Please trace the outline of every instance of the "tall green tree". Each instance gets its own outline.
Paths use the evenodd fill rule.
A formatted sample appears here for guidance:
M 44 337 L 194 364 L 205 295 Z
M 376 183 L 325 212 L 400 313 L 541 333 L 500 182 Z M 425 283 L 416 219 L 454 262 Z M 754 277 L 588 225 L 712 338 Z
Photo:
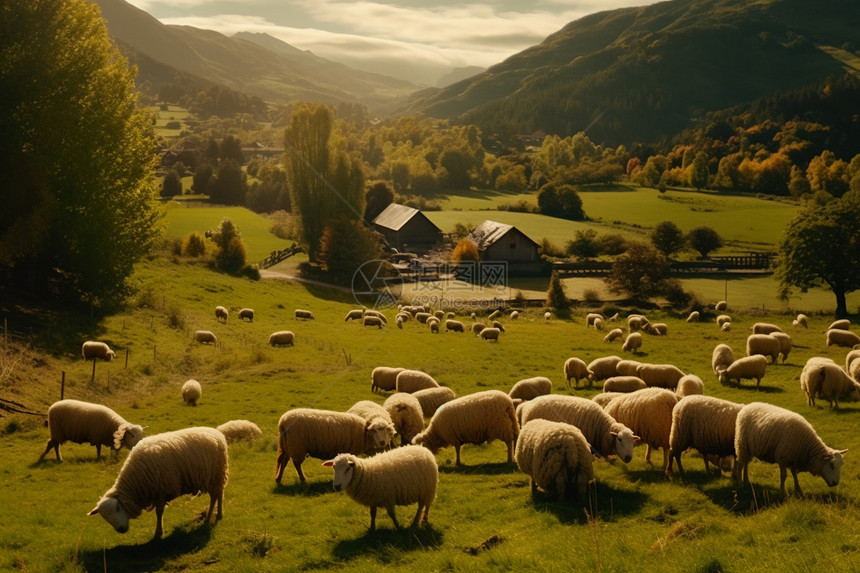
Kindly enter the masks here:
M 134 73 L 110 39 L 96 4 L 83 0 L 8 0 L 0 5 L 0 181 L 4 201 L 0 223 L 0 264 L 14 269 L 10 275 L 34 290 L 51 287 L 52 292 L 103 304 L 119 303 L 128 288 L 127 280 L 136 262 L 150 249 L 159 234 L 160 212 L 152 201 L 157 194 L 153 176 L 155 142 L 149 115 L 139 108 L 134 83 Z
M 169 169 L 166 174 L 162 182 L 160 195 L 164 198 L 170 198 L 178 195 L 182 195 L 182 191 L 183 191 L 181 178 L 178 172 L 173 169 Z
M 690 248 L 698 252 L 702 258 L 706 258 L 711 252 L 723 247 L 723 241 L 719 234 L 712 228 L 707 226 L 701 226 L 693 229 L 687 234 L 687 242 Z
M 394 192 L 384 181 L 378 181 L 370 186 L 366 193 L 366 205 L 363 218 L 366 223 L 370 223 L 386 208 L 394 201 Z
M 612 266 L 612 270 L 605 280 L 608 290 L 615 294 L 625 293 L 637 300 L 647 300 L 665 292 L 669 275 L 669 265 L 665 258 L 653 248 L 643 243 L 632 243 L 626 253 L 616 258 Z
M 673 221 L 664 221 L 657 224 L 651 235 L 651 242 L 656 249 L 666 257 L 669 258 L 674 254 L 684 249 L 686 245 L 686 240 L 683 232 Z
M 799 288 L 803 293 L 809 289 L 826 285 L 836 296 L 836 315 L 842 317 L 847 315 L 846 295 L 860 287 L 860 194 L 850 191 L 840 199 L 834 199 L 822 205 L 810 201 L 787 227 L 780 245 L 776 275 L 783 289 Z

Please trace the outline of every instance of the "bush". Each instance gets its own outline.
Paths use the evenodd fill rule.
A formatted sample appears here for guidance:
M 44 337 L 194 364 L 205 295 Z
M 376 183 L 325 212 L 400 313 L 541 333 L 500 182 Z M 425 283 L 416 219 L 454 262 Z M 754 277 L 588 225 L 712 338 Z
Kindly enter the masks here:
M 553 271 L 551 276 L 547 293 L 547 305 L 559 311 L 568 309 L 570 305 L 570 301 L 566 294 L 564 285 L 557 271 Z
M 451 256 L 452 263 L 458 264 L 462 261 L 479 261 L 480 256 L 476 243 L 467 237 L 463 237 L 457 244 L 453 250 Z
M 196 258 L 204 255 L 206 251 L 206 245 L 205 238 L 199 232 L 193 232 L 183 237 L 181 245 L 181 255 L 187 257 Z
M 234 236 L 227 244 L 216 256 L 216 263 L 219 269 L 230 274 L 237 274 L 246 266 L 246 252 L 245 247 L 240 237 Z
M 596 304 L 601 302 L 601 295 L 599 291 L 595 289 L 585 289 L 583 292 L 583 301 L 590 304 Z
M 283 239 L 290 239 L 294 238 L 294 224 L 292 215 L 288 212 L 284 210 L 278 210 L 268 215 L 269 224 L 269 231 L 277 237 Z

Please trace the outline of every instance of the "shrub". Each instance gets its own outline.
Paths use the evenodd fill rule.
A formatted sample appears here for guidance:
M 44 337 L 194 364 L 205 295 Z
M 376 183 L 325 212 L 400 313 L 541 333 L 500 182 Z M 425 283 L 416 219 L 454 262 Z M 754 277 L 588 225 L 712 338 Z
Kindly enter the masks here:
M 199 257 L 205 254 L 206 250 L 206 245 L 205 238 L 199 232 L 193 232 L 183 237 L 181 245 L 181 255 L 193 258 Z
M 565 288 L 557 271 L 553 271 L 550 278 L 549 286 L 547 292 L 547 305 L 557 310 L 564 310 L 568 309 L 570 305 L 570 301 L 565 291 Z
M 453 263 L 457 264 L 463 261 L 472 261 L 476 262 L 479 260 L 480 256 L 476 243 L 467 237 L 463 237 L 457 244 L 453 250 L 451 255 L 451 259 Z
M 292 215 L 288 212 L 284 210 L 277 210 L 267 216 L 270 224 L 269 229 L 272 234 L 281 239 L 287 239 L 294 238 L 294 224 Z
M 585 289 L 583 292 L 583 300 L 587 303 L 592 304 L 596 304 L 601 302 L 601 295 L 599 291 L 595 289 Z

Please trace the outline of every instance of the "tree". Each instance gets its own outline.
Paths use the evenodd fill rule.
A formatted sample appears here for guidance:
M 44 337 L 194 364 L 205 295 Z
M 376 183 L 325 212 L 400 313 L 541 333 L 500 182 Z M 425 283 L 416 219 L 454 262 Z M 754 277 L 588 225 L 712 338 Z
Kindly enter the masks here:
M 700 254 L 701 258 L 707 258 L 710 252 L 717 250 L 723 246 L 723 240 L 713 228 L 705 226 L 701 226 L 693 229 L 687 234 L 687 242 L 689 246 Z
M 246 175 L 239 165 L 232 159 L 224 159 L 218 168 L 216 176 L 214 180 L 210 182 L 209 187 L 210 202 L 227 205 L 241 205 L 245 204 L 245 198 L 248 188 Z
M 318 259 L 321 269 L 337 282 L 344 284 L 349 283 L 358 269 L 364 263 L 378 259 L 382 256 L 382 247 L 377 237 L 362 222 L 349 219 L 340 218 L 328 221 L 320 240 Z
M 167 171 L 163 180 L 161 189 L 160 196 L 164 198 L 170 198 L 178 195 L 182 195 L 182 182 L 179 173 L 173 169 Z
M 579 230 L 575 232 L 575 239 L 567 243 L 566 250 L 567 254 L 574 256 L 579 260 L 587 260 L 595 258 L 601 254 L 601 246 L 597 238 L 597 232 L 591 228 L 584 230 Z
M 367 191 L 365 198 L 366 205 L 363 218 L 366 223 L 370 223 L 386 208 L 394 201 L 394 193 L 385 182 L 380 181 L 373 184 Z
M 612 270 L 605 280 L 608 289 L 614 294 L 625 293 L 634 299 L 641 300 L 647 300 L 664 292 L 666 284 L 665 282 L 669 275 L 669 266 L 667 260 L 653 248 L 645 244 L 639 243 L 632 243 L 626 253 L 616 258 L 612 266 Z
M 557 271 L 553 270 L 551 274 L 550 280 L 547 292 L 547 305 L 550 307 L 560 311 L 567 310 L 570 305 L 570 301 L 566 294 L 564 285 Z
M 651 242 L 655 248 L 667 258 L 684 249 L 686 245 L 684 234 L 681 230 L 674 222 L 668 221 L 664 221 L 657 224 L 651 235 Z
M 238 228 L 229 217 L 224 217 L 218 226 L 207 234 L 213 241 L 217 248 L 215 259 L 218 268 L 228 273 L 234 274 L 239 272 L 246 265 L 246 251 Z
M 688 169 L 688 176 L 690 185 L 697 189 L 701 189 L 707 187 L 709 180 L 708 160 L 706 154 L 699 152 L 695 157 Z
M 585 215 L 582 205 L 581 199 L 573 186 L 569 185 L 561 185 L 557 186 L 551 183 L 545 185 L 540 189 L 537 199 L 539 209 L 541 213 L 550 216 L 573 220 L 585 220 Z
M 155 142 L 150 115 L 139 108 L 134 83 L 134 72 L 109 37 L 96 4 L 82 0 L 29 1 L 12 0 L 0 6 L 0 51 L 3 55 L 0 76 L 0 185 L 4 199 L 0 222 L 0 264 L 13 269 L 9 277 L 35 292 L 50 292 L 104 305 L 119 303 L 129 289 L 127 282 L 135 263 L 149 251 L 158 236 L 160 212 L 153 203 L 156 189 L 153 178 Z
M 470 237 L 464 237 L 459 240 L 452 252 L 451 259 L 454 264 L 458 264 L 463 261 L 469 261 L 478 262 L 480 257 L 478 248 L 475 242 Z
M 792 287 L 799 288 L 803 292 L 826 284 L 836 296 L 836 316 L 843 317 L 847 315 L 846 294 L 860 288 L 860 194 L 851 191 L 840 199 L 833 199 L 822 206 L 810 201 L 787 227 L 779 248 L 779 256 L 776 274 L 782 288 L 789 292 Z
M 210 191 L 210 184 L 214 175 L 214 170 L 211 164 L 207 163 L 201 163 L 193 175 L 191 188 L 194 193 L 200 195 L 208 195 Z

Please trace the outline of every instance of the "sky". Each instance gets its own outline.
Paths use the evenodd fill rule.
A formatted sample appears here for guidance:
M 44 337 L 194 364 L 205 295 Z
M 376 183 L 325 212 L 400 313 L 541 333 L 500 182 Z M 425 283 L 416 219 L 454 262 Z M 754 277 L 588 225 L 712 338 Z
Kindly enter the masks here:
M 470 66 L 488 67 L 541 41 L 568 23 L 591 13 L 623 7 L 651 4 L 656 0 L 488 0 L 472 3 L 404 0 L 127 0 L 165 24 L 186 25 L 213 30 L 229 35 L 243 31 L 267 33 L 298 48 L 359 69 L 386 74 L 426 85 L 433 85 L 440 76 L 454 68 Z

